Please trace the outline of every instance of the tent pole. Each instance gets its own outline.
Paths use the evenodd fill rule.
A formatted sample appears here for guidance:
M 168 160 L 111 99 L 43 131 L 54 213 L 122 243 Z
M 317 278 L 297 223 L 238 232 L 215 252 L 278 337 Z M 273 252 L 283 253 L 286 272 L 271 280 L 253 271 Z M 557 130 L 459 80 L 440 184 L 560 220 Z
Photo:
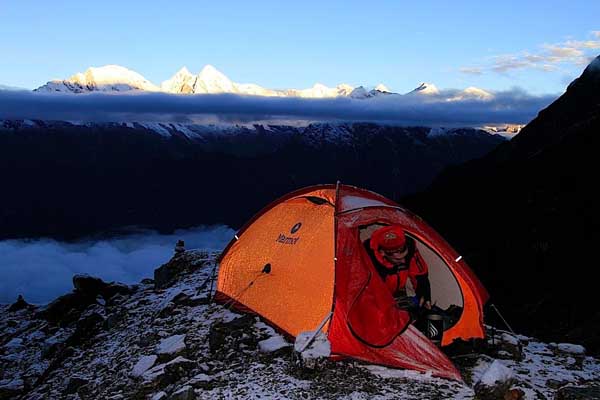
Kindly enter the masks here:
M 213 288 L 214 280 L 217 263 L 216 260 L 213 263 L 213 267 L 211 272 L 210 281 L 209 298 L 209 302 L 212 303 L 213 301 L 213 292 L 212 294 Z
M 333 313 L 331 310 L 321 322 L 317 328 L 309 339 L 299 351 L 299 353 L 302 353 L 314 340 L 319 333 L 323 328 L 326 322 L 332 317 Z

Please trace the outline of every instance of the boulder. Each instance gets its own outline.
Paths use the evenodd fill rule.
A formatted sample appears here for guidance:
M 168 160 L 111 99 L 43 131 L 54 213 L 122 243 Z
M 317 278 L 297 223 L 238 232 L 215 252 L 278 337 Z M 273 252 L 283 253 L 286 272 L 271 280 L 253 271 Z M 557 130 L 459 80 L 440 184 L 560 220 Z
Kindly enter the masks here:
M 558 390 L 555 395 L 554 400 L 581 400 L 600 399 L 600 385 L 593 385 L 591 386 L 566 386 Z
M 100 296 L 107 300 L 118 294 L 125 295 L 131 294 L 132 290 L 129 286 L 120 283 L 112 282 L 109 283 L 105 282 L 99 278 L 83 274 L 78 274 L 73 276 L 73 284 L 76 292 L 80 292 L 89 297 L 95 297 Z
M 195 251 L 186 251 L 172 258 L 169 261 L 158 268 L 154 272 L 154 283 L 156 289 L 163 289 L 169 287 L 176 281 L 179 276 L 188 271 L 196 270 L 200 268 L 208 262 L 210 258 L 208 253 Z
M 86 379 L 79 377 L 70 377 L 67 381 L 66 389 L 65 390 L 65 394 L 73 394 L 77 392 L 79 388 L 89 383 L 90 382 Z
M 513 395 L 509 392 L 514 381 L 512 370 L 504 365 L 503 363 L 497 360 L 494 360 L 483 374 L 474 388 L 477 399 L 486 400 L 502 400 Z
M 18 297 L 15 303 L 11 304 L 8 309 L 9 312 L 13 312 L 20 311 L 20 310 L 34 308 L 34 306 L 26 302 L 23 296 L 22 295 L 18 295 Z
M 177 390 L 167 398 L 170 400 L 192 400 L 196 399 L 196 396 L 193 387 L 187 385 Z
M 176 357 L 176 358 L 167 363 L 156 365 L 143 373 L 142 377 L 147 386 L 158 387 L 163 388 L 178 381 L 180 379 L 188 374 L 190 370 L 192 370 L 195 364 L 194 362 L 182 357 Z

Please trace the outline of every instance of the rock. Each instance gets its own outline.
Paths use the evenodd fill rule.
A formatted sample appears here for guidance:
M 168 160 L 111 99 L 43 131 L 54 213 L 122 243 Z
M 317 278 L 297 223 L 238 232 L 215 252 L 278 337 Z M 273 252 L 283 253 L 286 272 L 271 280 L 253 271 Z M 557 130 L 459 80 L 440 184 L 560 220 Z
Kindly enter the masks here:
M 72 292 L 59 297 L 37 313 L 36 317 L 44 319 L 49 322 L 61 326 L 65 326 L 79 319 L 81 313 L 87 306 L 95 301 L 95 297 L 90 298 L 79 292 Z
M 67 380 L 66 390 L 65 388 L 65 394 L 73 394 L 77 392 L 79 388 L 89 383 L 90 382 L 86 379 L 79 377 L 72 377 Z
M 195 393 L 193 387 L 187 385 L 183 387 L 174 392 L 172 395 L 167 398 L 170 400 L 192 400 L 196 399 Z
M 510 396 L 509 392 L 513 382 L 513 372 L 501 362 L 497 360 L 494 360 L 483 374 L 474 388 L 477 398 L 483 400 L 489 400 L 504 399 L 506 396 Z
M 570 383 L 569 381 L 552 379 L 548 379 L 546 382 L 546 386 L 553 389 L 557 389 L 561 387 L 566 385 L 566 384 Z
M 111 330 L 118 326 L 127 316 L 127 312 L 126 309 L 122 308 L 118 308 L 108 315 L 104 323 L 104 328 L 107 330 Z
M 256 321 L 255 317 L 251 315 L 245 315 L 228 322 L 221 322 L 213 324 L 210 329 L 209 336 L 209 348 L 212 353 L 225 353 L 222 351 L 226 346 L 238 351 L 240 343 L 244 342 L 255 347 L 258 341 L 257 338 L 253 337 L 253 326 Z M 248 334 L 247 338 L 243 338 L 244 333 Z
M 561 352 L 576 355 L 581 355 L 581 356 L 585 355 L 586 351 L 584 347 L 580 345 L 573 344 L 567 343 L 560 343 L 556 345 L 557 350 Z
M 516 388 L 512 388 L 514 389 L 509 389 L 504 396 L 503 400 L 521 400 L 525 398 L 525 393 L 523 390 Z
M 24 381 L 19 378 L 13 378 L 15 379 L 0 380 L 0 400 L 4 400 L 13 399 L 17 398 L 22 392 L 24 388 Z
M 142 377 L 146 382 L 155 386 L 164 387 L 170 384 L 174 383 L 182 377 L 187 375 L 188 372 L 194 367 L 195 363 L 180 356 L 167 363 L 160 364 L 146 371 L 142 376 Z
M 166 400 L 168 395 L 164 391 L 160 391 L 152 395 L 153 396 L 149 399 L 152 400 Z
M 131 371 L 130 375 L 134 377 L 141 377 L 148 369 L 152 368 L 158 358 L 156 355 L 145 355 L 140 358 Z
M 171 300 L 173 304 L 180 306 L 185 306 L 194 307 L 199 305 L 208 304 L 210 299 L 206 298 L 191 297 L 182 291 Z
M 75 274 L 72 279 L 75 290 L 81 292 L 88 294 L 92 294 L 97 295 L 105 288 L 107 284 L 99 278 L 84 274 Z
M 91 313 L 91 314 L 83 318 L 77 322 L 76 328 L 73 334 L 65 342 L 67 346 L 72 346 L 76 347 L 79 346 L 85 342 L 90 338 L 94 336 L 102 329 L 104 321 L 103 317 L 97 313 Z
M 172 285 L 175 281 L 183 272 L 197 269 L 203 264 L 198 261 L 199 255 L 190 251 L 186 251 L 174 257 L 166 263 L 154 270 L 154 283 L 156 289 L 163 289 Z
M 168 337 L 161 340 L 157 347 L 157 353 L 161 362 L 167 361 L 178 355 L 184 355 L 186 352 L 185 335 L 174 335 L 169 337 Z
M 18 295 L 18 297 L 15 303 L 11 304 L 8 309 L 9 312 L 14 312 L 19 311 L 23 309 L 27 309 L 35 307 L 34 306 L 26 302 L 23 296 L 22 295 Z
M 98 296 L 102 296 L 106 301 L 117 294 L 128 295 L 132 293 L 132 289 L 128 286 L 120 283 L 111 282 L 107 283 L 99 278 L 80 274 L 73 277 L 73 284 L 76 292 L 81 292 L 87 296 L 96 298 Z
M 591 386 L 567 386 L 563 387 L 557 391 L 555 395 L 554 400 L 581 400 L 600 399 L 600 386 L 596 385 Z

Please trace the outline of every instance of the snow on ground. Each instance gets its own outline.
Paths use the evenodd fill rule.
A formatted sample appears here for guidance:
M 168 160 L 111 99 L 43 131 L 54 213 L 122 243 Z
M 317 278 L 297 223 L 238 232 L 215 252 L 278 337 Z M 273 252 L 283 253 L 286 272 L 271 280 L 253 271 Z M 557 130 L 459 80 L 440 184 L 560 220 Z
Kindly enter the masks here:
M 56 325 L 35 317 L 40 308 L 9 312 L 7 306 L 0 306 L 0 397 L 5 393 L 22 395 L 27 399 L 168 399 L 177 393 L 181 398 L 250 399 L 268 398 L 295 399 L 473 399 L 475 395 L 473 387 L 478 381 L 489 382 L 512 375 L 513 387 L 523 390 L 526 399 L 554 398 L 558 389 L 567 385 L 590 385 L 600 380 L 600 361 L 581 353 L 579 347 L 563 344 L 546 344 L 529 337 L 501 332 L 494 342 L 502 348 L 495 355 L 469 354 L 454 359 L 466 382 L 449 381 L 418 372 L 375 366 L 352 360 L 326 361 L 313 371 L 301 368 L 288 343 L 273 329 L 255 316 L 243 316 L 222 305 L 208 302 L 212 259 L 199 252 L 187 251 L 188 270 L 166 289 L 156 289 L 150 279 L 133 286 L 132 294 L 110 297 L 103 305 L 96 302 L 75 316 L 72 322 Z M 309 349 L 323 351 L 328 339 L 322 334 Z M 91 332 L 82 342 L 74 341 L 86 332 Z

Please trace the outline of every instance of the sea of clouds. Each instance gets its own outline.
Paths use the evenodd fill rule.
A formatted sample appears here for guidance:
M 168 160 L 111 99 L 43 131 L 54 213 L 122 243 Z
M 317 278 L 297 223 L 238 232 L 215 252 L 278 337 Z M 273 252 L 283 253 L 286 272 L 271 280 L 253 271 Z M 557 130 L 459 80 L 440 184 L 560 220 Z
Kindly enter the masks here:
M 0 119 L 26 119 L 104 122 L 120 122 L 124 121 L 198 123 L 208 119 L 230 122 L 247 122 L 268 120 L 341 121 L 364 121 L 416 126 L 477 126 L 506 123 L 523 124 L 534 118 L 538 112 L 556 99 L 558 95 L 535 96 L 515 87 L 508 91 L 495 92 L 492 99 L 463 99 L 459 101 L 452 101 L 460 92 L 456 90 L 447 90 L 435 95 L 404 95 L 382 96 L 364 100 L 341 97 L 321 99 L 287 98 L 236 95 L 232 94 L 178 95 L 162 93 L 132 93 L 116 94 L 96 93 L 80 94 L 46 93 L 22 91 L 0 91 Z
M 153 270 L 171 258 L 177 240 L 184 240 L 187 249 L 222 250 L 234 235 L 234 230 L 225 226 L 203 226 L 190 229 L 178 230 L 171 234 L 162 234 L 152 231 L 139 231 L 121 236 L 107 239 L 89 239 L 69 243 L 46 239 L 0 241 L 0 303 L 14 302 L 18 295 L 22 294 L 28 302 L 40 304 L 49 302 L 55 298 L 72 290 L 72 278 L 74 274 L 84 273 L 99 277 L 106 281 L 115 281 L 131 284 L 139 282 L 143 278 L 153 276 Z

